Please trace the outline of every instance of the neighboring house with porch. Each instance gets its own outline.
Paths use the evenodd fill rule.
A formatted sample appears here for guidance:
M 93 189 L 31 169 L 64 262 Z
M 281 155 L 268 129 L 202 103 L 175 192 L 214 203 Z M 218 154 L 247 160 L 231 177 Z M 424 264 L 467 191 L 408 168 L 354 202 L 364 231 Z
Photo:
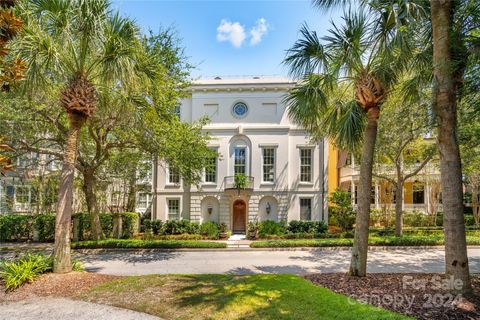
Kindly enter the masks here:
M 427 213 L 442 211 L 440 185 L 440 170 L 437 162 L 432 160 L 416 175 L 406 180 L 404 184 L 404 193 L 403 206 L 405 211 L 411 211 L 415 210 Z M 352 192 L 352 204 L 355 209 L 357 202 L 357 192 L 359 181 L 360 163 L 356 163 L 355 159 L 352 155 L 342 151 L 336 150 L 330 147 L 329 156 L 329 193 L 332 192 L 337 188 Z M 378 209 L 386 208 L 394 210 L 397 199 L 395 199 L 395 189 L 392 183 L 382 179 L 374 177 L 372 187 L 371 209 Z M 374 171 L 381 172 L 382 176 L 388 176 L 395 180 L 395 171 L 393 166 L 383 165 L 376 165 Z M 415 170 L 415 165 L 406 169 L 406 172 L 411 172 Z
M 153 193 L 152 218 L 164 220 L 186 219 L 197 222 L 213 221 L 226 224 L 228 229 L 240 233 L 245 232 L 249 221 L 275 220 L 274 221 L 304 220 L 327 221 L 328 217 L 327 202 L 327 157 L 328 145 L 323 141 L 315 143 L 311 141 L 306 131 L 291 122 L 284 99 L 289 90 L 295 86 L 295 82 L 285 78 L 254 77 L 237 79 L 217 79 L 195 81 L 190 89 L 188 97 L 182 100 L 178 110 L 182 121 L 193 122 L 207 115 L 211 122 L 203 128 L 212 136 L 210 147 L 218 152 L 219 156 L 213 159 L 205 170 L 200 187 L 185 185 L 177 172 L 166 163 L 158 162 L 153 175 Z M 240 189 L 235 176 L 243 178 Z

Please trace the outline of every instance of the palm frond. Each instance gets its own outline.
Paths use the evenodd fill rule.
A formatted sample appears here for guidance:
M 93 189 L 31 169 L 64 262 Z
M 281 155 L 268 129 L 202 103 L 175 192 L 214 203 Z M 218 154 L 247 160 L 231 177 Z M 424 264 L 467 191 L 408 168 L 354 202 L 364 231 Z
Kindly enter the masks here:
M 301 78 L 306 74 L 317 72 L 320 72 L 325 65 L 328 58 L 323 45 L 321 43 L 316 32 L 309 29 L 307 25 L 303 25 L 300 31 L 301 35 L 300 39 L 296 41 L 292 48 L 287 51 L 287 55 L 283 62 L 284 64 L 289 66 L 290 68 L 289 74 L 296 78 Z

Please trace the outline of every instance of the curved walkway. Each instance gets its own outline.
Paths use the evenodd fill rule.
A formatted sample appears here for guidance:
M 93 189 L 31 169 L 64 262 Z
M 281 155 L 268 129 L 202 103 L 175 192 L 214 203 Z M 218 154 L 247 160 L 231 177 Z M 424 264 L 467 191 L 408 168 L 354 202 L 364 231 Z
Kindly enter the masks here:
M 160 318 L 143 313 L 133 311 L 105 305 L 86 302 L 62 298 L 43 298 L 41 299 L 30 300 L 0 304 L 0 320 L 36 320 L 40 319 L 45 320 L 64 320 L 68 319 L 83 320 L 161 320 Z

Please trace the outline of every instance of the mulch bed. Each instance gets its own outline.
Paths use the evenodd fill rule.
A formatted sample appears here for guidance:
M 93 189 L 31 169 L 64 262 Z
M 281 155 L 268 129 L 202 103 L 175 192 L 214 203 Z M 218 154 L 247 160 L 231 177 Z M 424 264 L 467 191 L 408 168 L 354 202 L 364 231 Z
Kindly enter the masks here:
M 446 282 L 444 275 L 440 274 L 369 274 L 364 278 L 353 277 L 343 274 L 312 274 L 304 277 L 319 286 L 325 287 L 333 291 L 350 297 L 362 303 L 367 303 L 397 312 L 420 319 L 480 319 L 480 276 L 472 277 L 472 282 L 474 289 L 474 294 L 467 297 L 458 296 L 445 290 Z
M 5 292 L 5 288 L 2 282 L 0 280 L 0 302 L 25 300 L 37 297 L 53 296 L 58 297 L 73 297 L 78 295 L 83 292 L 88 290 L 98 284 L 121 278 L 118 276 L 107 275 L 83 272 L 73 272 L 66 274 L 57 274 L 49 273 L 41 276 L 33 282 L 24 285 L 12 292 Z

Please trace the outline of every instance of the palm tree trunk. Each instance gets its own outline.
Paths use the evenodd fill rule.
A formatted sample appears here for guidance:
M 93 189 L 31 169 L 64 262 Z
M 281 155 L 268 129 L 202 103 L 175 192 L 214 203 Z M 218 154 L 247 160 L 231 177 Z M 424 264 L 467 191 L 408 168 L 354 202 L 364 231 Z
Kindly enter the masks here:
M 380 111 L 378 107 L 368 109 L 368 123 L 365 133 L 361 159 L 360 173 L 358 195 L 358 209 L 356 217 L 355 233 L 350 268 L 350 275 L 357 276 L 366 276 L 368 244 L 369 219 L 370 213 L 371 193 L 373 160 L 377 131 L 378 119 Z
M 83 176 L 84 180 L 83 189 L 85 195 L 87 208 L 90 218 L 91 231 L 91 235 L 93 240 L 99 240 L 103 238 L 103 234 L 100 221 L 97 203 L 96 190 L 96 181 L 95 174 L 94 170 L 90 168 L 86 168 L 83 172 Z
M 67 115 L 69 116 L 70 128 L 68 134 L 64 153 L 63 166 L 61 175 L 56 213 L 55 233 L 54 256 L 54 267 L 53 269 L 55 273 L 67 273 L 72 271 L 70 245 L 70 235 L 73 195 L 73 183 L 75 171 L 75 164 L 77 152 L 77 148 L 80 131 L 85 121 L 85 117 L 74 113 Z
M 471 291 L 464 219 L 463 212 L 463 195 L 461 162 L 457 138 L 456 91 L 453 70 L 453 64 L 449 40 L 452 27 L 451 17 L 453 13 L 453 0 L 446 0 L 442 1 L 431 0 L 431 14 L 433 34 L 433 61 L 434 75 L 433 106 L 438 122 L 438 142 L 440 154 L 441 183 L 444 212 L 445 252 L 446 275 L 452 277 L 457 281 L 462 281 L 462 289 L 456 291 L 467 292 Z

